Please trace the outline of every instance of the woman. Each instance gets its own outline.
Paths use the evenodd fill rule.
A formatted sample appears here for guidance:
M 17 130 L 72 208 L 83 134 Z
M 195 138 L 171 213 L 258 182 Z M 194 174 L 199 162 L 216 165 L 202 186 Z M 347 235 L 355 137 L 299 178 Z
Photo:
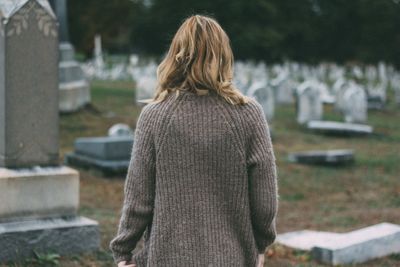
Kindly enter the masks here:
M 233 57 L 227 35 L 215 20 L 208 17 L 196 15 L 186 19 L 174 37 L 168 53 L 158 68 L 158 86 L 153 100 L 143 108 L 138 119 L 135 134 L 135 140 L 124 189 L 125 197 L 117 236 L 110 243 L 115 262 L 120 266 L 155 267 L 187 267 L 194 266 L 233 267 L 263 266 L 265 250 L 276 237 L 275 222 L 277 210 L 277 178 L 275 160 L 268 125 L 261 105 L 255 100 L 242 95 L 232 84 Z M 143 234 L 144 246 L 138 253 L 130 254 Z

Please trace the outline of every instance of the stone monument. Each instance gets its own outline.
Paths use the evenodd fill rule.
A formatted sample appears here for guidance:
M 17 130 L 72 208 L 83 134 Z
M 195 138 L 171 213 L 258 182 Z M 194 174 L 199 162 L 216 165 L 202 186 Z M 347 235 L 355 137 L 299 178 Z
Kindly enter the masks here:
M 345 91 L 343 98 L 343 109 L 345 120 L 346 122 L 353 123 L 357 122 L 358 123 L 363 123 L 367 121 L 367 109 L 368 111 L 367 96 L 365 90 L 359 86 L 354 84 L 350 88 Z
M 310 121 L 316 120 L 320 120 L 322 118 L 323 110 L 323 105 L 318 86 L 315 81 L 304 81 L 297 89 L 297 123 L 304 124 Z
M 118 175 L 125 175 L 128 169 L 131 156 L 131 150 L 134 140 L 134 131 L 132 131 L 128 125 L 122 124 L 116 124 L 109 129 L 108 136 L 98 137 L 82 137 L 75 140 L 74 145 L 74 152 L 68 153 L 65 154 L 65 165 L 74 166 L 86 169 L 90 169 L 95 171 L 106 177 Z
M 262 83 L 260 84 L 256 82 L 252 85 L 248 91 L 248 95 L 255 98 L 261 105 L 268 120 L 272 120 L 274 115 L 275 103 L 274 95 L 273 91 L 271 87 L 269 87 L 267 83 Z
M 59 39 L 60 43 L 59 48 L 60 52 L 59 63 L 59 110 L 65 113 L 77 111 L 91 101 L 89 84 L 78 62 L 74 58 L 75 53 L 72 45 L 69 41 L 67 18 L 67 5 L 66 0 L 51 0 L 50 3 L 59 21 Z
M 306 251 L 310 251 L 314 259 L 332 265 L 337 265 L 361 263 L 377 258 L 387 256 L 391 254 L 400 253 L 400 225 L 382 222 L 378 224 L 348 232 L 344 233 L 338 233 L 304 230 L 279 234 L 277 238 L 277 243 L 296 249 Z
M 66 254 L 96 249 L 99 245 L 99 234 L 97 222 L 77 215 L 79 203 L 79 173 L 71 168 L 59 165 L 58 94 L 58 29 L 56 18 L 47 0 L 1 0 L 0 5 L 0 262 L 23 260 L 34 255 L 34 251 L 41 253 L 51 252 L 61 254 Z

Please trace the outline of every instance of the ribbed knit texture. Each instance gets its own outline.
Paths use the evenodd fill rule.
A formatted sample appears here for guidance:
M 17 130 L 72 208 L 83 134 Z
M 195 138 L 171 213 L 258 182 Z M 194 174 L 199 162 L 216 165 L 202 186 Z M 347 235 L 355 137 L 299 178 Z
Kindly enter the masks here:
M 137 122 L 131 159 L 125 183 L 125 197 L 117 236 L 111 241 L 110 246 L 116 263 L 125 260 L 132 260 L 139 267 L 189 267 L 193 266 L 206 267 L 251 267 L 256 265 L 257 254 L 264 253 L 267 247 L 275 240 L 276 234 L 275 221 L 278 203 L 277 196 L 277 175 L 274 155 L 268 125 L 261 105 L 254 99 L 246 105 L 231 105 L 212 90 L 208 95 L 200 96 L 190 92 L 170 93 L 163 102 L 147 104 L 142 110 Z M 132 251 L 144 233 L 144 248 L 132 256 Z

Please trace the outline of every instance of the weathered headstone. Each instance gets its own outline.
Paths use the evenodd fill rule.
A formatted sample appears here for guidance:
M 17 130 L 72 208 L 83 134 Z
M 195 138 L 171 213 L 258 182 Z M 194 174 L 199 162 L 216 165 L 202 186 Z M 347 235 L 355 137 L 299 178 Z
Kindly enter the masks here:
M 152 98 L 155 92 L 157 84 L 157 80 L 155 75 L 155 71 L 151 73 L 151 70 L 147 70 L 143 77 L 139 78 L 138 82 L 137 80 L 136 92 L 135 97 L 136 95 L 136 102 L 138 103 L 143 100 Z
M 0 5 L 0 134 L 0 167 L 16 168 L 21 167 L 29 167 L 35 165 L 57 165 L 59 153 L 58 132 L 58 104 L 52 101 L 58 97 L 56 91 L 58 80 L 57 63 L 58 49 L 54 47 L 58 44 L 57 37 L 57 25 L 52 12 L 46 1 L 27 1 L 1 0 Z
M 131 136 L 108 136 L 106 137 L 94 137 L 78 138 L 74 144 L 74 152 L 65 154 L 65 163 L 68 165 L 95 170 L 106 176 L 120 175 L 125 174 L 128 168 L 131 155 L 131 151 L 134 138 Z
M 261 84 L 255 83 L 250 88 L 247 93 L 250 96 L 255 98 L 261 105 L 268 120 L 272 120 L 274 115 L 275 102 L 274 98 L 273 91 L 266 83 Z
M 353 150 L 341 149 L 337 149 L 335 150 L 322 150 L 304 151 L 292 153 L 289 154 L 288 159 L 291 162 L 307 164 L 330 165 L 342 165 L 349 164 L 354 162 L 354 154 Z
M 94 65 L 96 70 L 99 71 L 103 70 L 105 66 L 104 59 L 103 60 L 102 43 L 100 34 L 95 36 L 94 49 Z
M 132 136 L 134 135 L 134 131 L 127 125 L 125 124 L 120 123 L 113 125 L 108 131 L 108 136 L 113 137 L 127 137 Z
M 335 265 L 345 264 L 360 263 L 373 259 L 396 253 L 400 253 L 400 226 L 389 223 L 381 223 L 376 225 L 345 233 L 336 233 L 313 231 L 306 230 L 286 233 L 278 235 L 277 242 L 286 246 L 296 249 L 310 251 L 315 259 L 322 262 Z
M 393 77 L 391 81 L 391 86 L 394 91 L 395 95 L 395 101 L 397 105 L 400 105 L 400 74 L 396 74 L 398 75 L 393 75 Z
M 363 123 L 367 121 L 367 108 L 368 110 L 367 101 L 367 97 L 364 89 L 357 85 L 353 85 L 345 91 L 343 98 L 343 110 L 345 118 L 345 121 L 351 123 L 355 122 L 359 123 Z
M 59 110 L 62 112 L 72 112 L 76 111 L 87 104 L 91 102 L 90 89 L 89 84 L 83 72 L 79 63 L 74 58 L 75 53 L 72 45 L 69 41 L 68 33 L 67 14 L 67 0 L 50 0 L 51 4 L 55 12 L 60 24 L 59 30 L 60 36 L 60 43 L 59 47 L 60 51 L 59 64 Z
M 334 104 L 335 110 L 340 112 L 343 111 L 343 99 L 345 91 L 347 90 L 349 86 L 348 85 L 349 82 L 342 78 L 340 79 L 338 79 L 333 85 L 333 86 L 332 90 L 335 97 L 335 102 Z
M 306 81 L 299 86 L 297 90 L 297 122 L 301 124 L 307 123 L 309 121 L 315 120 L 319 120 L 322 118 L 323 110 L 323 106 L 321 98 L 319 89 L 316 83 L 312 81 Z
M 34 255 L 34 251 L 44 253 L 52 252 L 62 254 L 92 250 L 99 246 L 98 222 L 77 216 L 79 201 L 79 173 L 72 169 L 64 166 L 59 166 L 58 93 L 58 32 L 56 18 L 47 0 L 1 0 L 0 5 L 0 202 L 0 262 L 21 260 Z

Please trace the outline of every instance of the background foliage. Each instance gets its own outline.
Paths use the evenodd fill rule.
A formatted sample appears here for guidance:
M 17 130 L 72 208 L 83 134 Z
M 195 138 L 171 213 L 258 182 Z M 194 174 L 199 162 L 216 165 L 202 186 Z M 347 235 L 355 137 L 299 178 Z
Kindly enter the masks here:
M 102 34 L 104 49 L 111 53 L 138 53 L 159 56 L 165 52 L 173 35 L 184 18 L 192 14 L 199 13 L 213 16 L 219 21 L 230 37 L 236 58 L 245 59 L 261 59 L 272 62 L 288 59 L 312 63 L 324 60 L 342 63 L 350 61 L 372 63 L 382 60 L 400 67 L 400 0 L 228 0 L 84 0 L 68 0 L 71 39 L 78 51 L 90 57 L 92 52 L 94 34 Z

